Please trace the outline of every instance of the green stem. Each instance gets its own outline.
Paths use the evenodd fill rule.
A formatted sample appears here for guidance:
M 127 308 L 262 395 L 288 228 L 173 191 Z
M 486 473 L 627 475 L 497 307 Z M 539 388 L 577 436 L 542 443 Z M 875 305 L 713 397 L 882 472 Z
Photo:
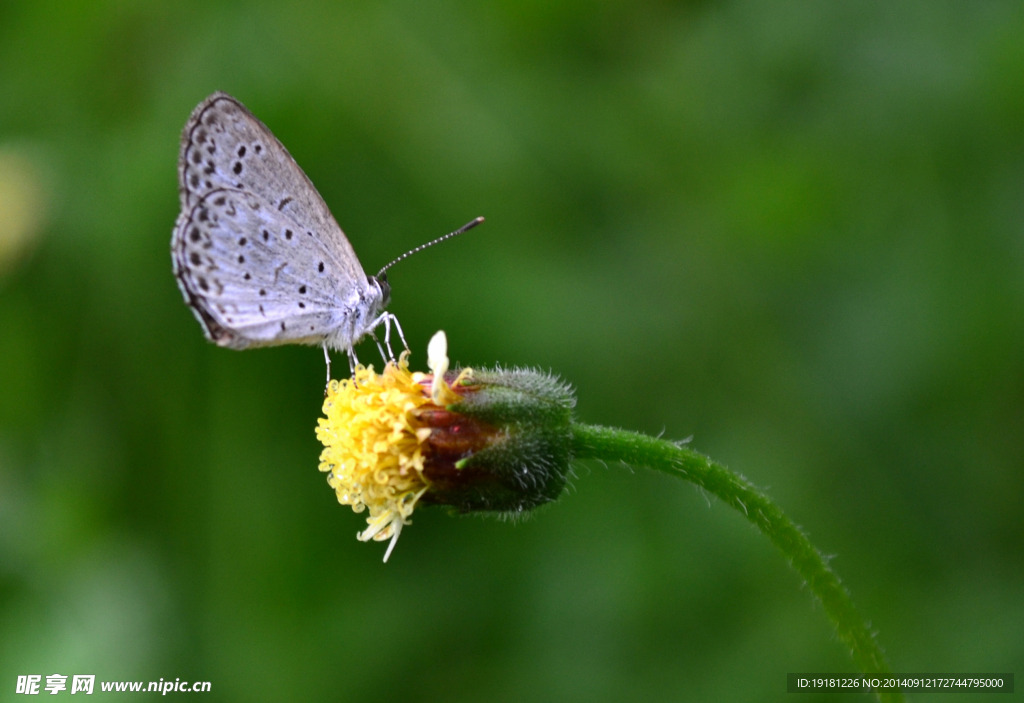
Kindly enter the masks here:
M 643 466 L 685 479 L 712 493 L 739 511 L 754 524 L 781 550 L 818 599 L 835 627 L 839 640 L 850 648 L 853 659 L 865 674 L 882 674 L 890 672 L 881 649 L 856 611 L 848 593 L 817 550 L 799 528 L 790 521 L 778 506 L 741 476 L 703 455 L 672 442 L 624 430 L 579 424 L 572 426 L 574 458 L 618 461 L 635 466 Z M 876 693 L 881 701 L 903 701 L 900 690 L 886 689 Z

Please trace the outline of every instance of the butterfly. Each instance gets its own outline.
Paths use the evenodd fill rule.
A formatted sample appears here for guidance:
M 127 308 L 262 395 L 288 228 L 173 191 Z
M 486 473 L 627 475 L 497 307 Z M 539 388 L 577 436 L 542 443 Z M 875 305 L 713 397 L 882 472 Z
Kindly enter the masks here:
M 391 296 L 385 268 L 376 277 L 365 273 L 354 250 L 315 187 L 278 139 L 240 101 L 220 91 L 200 102 L 189 118 L 182 133 L 178 169 L 181 212 L 174 227 L 171 246 L 174 273 L 181 291 L 209 340 L 224 348 L 241 349 L 287 344 L 322 345 L 329 368 L 328 348 L 346 352 L 353 368 L 357 362 L 352 345 L 385 323 L 388 354 L 391 321 L 405 342 L 396 318 L 385 310 Z

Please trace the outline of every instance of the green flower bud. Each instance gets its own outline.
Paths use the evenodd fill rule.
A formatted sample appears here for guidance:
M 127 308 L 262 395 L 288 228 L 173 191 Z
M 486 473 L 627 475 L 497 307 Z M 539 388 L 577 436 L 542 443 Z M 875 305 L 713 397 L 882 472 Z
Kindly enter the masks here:
M 570 426 L 574 397 L 567 386 L 549 375 L 530 370 L 497 370 L 476 371 L 471 379 L 452 389 L 461 397 L 443 410 L 429 412 L 424 419 L 433 431 L 428 442 L 434 450 L 423 472 L 431 486 L 423 498 L 424 503 L 449 506 L 461 512 L 492 511 L 517 514 L 554 500 L 560 495 L 566 483 L 570 458 Z

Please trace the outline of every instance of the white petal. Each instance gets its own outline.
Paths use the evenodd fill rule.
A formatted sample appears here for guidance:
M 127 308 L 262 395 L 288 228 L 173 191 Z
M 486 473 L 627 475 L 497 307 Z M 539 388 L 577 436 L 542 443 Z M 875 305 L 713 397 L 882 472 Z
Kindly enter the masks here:
M 400 519 L 395 521 L 395 527 L 393 533 L 393 535 L 383 558 L 383 563 L 387 562 L 395 546 L 400 535 L 403 524 Z
M 433 375 L 431 394 L 435 402 L 439 401 L 440 394 L 444 380 L 444 375 L 449 367 L 449 360 L 447 354 L 447 340 L 444 331 L 438 331 L 432 338 L 428 345 L 428 365 Z

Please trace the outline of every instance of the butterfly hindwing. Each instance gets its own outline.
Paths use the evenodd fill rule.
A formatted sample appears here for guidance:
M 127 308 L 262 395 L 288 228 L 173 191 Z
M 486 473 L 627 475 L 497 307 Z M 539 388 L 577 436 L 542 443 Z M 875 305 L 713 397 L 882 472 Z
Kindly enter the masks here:
M 206 194 L 178 219 L 172 244 L 175 273 L 187 301 L 192 306 L 208 337 L 220 345 L 236 349 L 291 343 L 319 343 L 343 322 L 346 315 L 359 302 L 359 293 L 339 273 L 328 248 L 321 241 L 300 229 L 299 223 L 254 193 L 220 188 Z M 337 297 L 347 288 L 347 299 Z

